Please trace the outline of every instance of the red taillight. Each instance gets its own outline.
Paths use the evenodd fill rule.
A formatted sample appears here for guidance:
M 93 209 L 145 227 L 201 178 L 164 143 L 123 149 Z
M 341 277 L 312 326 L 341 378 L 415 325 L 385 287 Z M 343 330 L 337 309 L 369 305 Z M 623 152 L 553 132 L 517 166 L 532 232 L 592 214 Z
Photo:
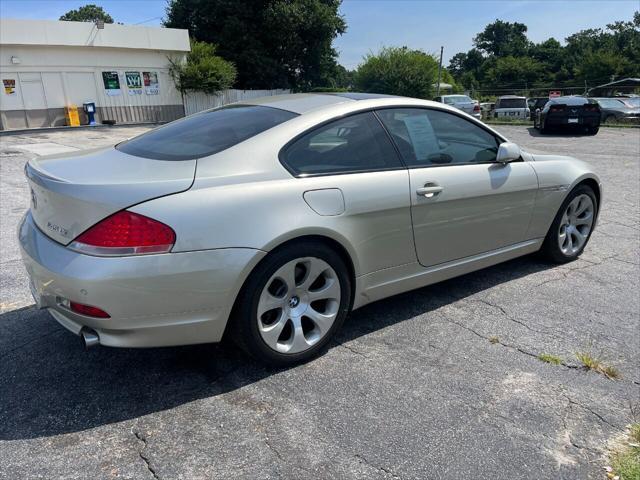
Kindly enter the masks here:
M 565 107 L 564 105 L 558 105 L 554 106 L 551 106 L 549 110 L 549 112 L 559 112 L 564 111 Z
M 477 104 L 476 104 L 473 109 L 474 112 L 480 112 L 481 109 L 479 105 Z
M 69 307 L 72 311 L 83 315 L 88 316 L 99 318 L 110 318 L 109 314 L 101 309 L 100 308 L 75 302 L 69 302 Z
M 108 217 L 87 230 L 76 238 L 68 247 L 81 252 L 96 255 L 133 255 L 169 252 L 175 242 L 175 233 L 169 226 L 148 217 L 129 211 L 121 211 Z
M 600 111 L 598 105 L 592 104 L 586 104 L 584 108 L 585 111 L 594 112 Z

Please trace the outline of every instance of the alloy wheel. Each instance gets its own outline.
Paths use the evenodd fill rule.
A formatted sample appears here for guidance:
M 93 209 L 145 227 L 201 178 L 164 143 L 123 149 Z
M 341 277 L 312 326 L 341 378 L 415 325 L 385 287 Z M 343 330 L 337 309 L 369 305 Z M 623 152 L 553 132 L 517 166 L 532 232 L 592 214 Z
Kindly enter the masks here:
M 335 271 L 327 262 L 315 257 L 305 257 L 290 261 L 281 266 L 269 279 L 261 292 L 257 308 L 258 329 L 262 339 L 268 347 L 280 353 L 295 354 L 309 349 L 319 342 L 330 330 L 339 312 L 341 293 L 340 281 Z
M 584 246 L 589 236 L 593 225 L 595 208 L 594 203 L 590 196 L 582 194 L 575 197 L 568 205 L 562 217 L 559 228 L 558 235 L 558 242 L 560 249 L 565 256 L 572 256 L 579 252 Z

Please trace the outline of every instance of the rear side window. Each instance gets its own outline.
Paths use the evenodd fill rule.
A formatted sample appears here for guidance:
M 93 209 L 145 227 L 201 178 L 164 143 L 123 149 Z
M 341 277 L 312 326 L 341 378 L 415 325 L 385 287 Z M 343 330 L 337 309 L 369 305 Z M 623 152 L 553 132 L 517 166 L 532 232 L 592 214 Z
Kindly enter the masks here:
M 451 113 L 437 110 L 403 108 L 401 109 L 384 109 L 377 112 L 399 150 L 406 164 L 413 167 L 422 167 L 457 164 L 495 162 L 500 141 L 496 137 L 477 125 L 465 119 Z
M 504 98 L 498 100 L 496 107 L 497 109 L 506 108 L 526 108 L 527 106 L 526 99 L 522 98 Z
M 260 106 L 233 105 L 200 113 L 168 124 L 117 145 L 118 150 L 131 155 L 160 160 L 189 160 L 203 157 L 217 153 L 297 116 L 295 113 L 270 107 Z
M 402 168 L 401 162 L 386 133 L 372 112 L 366 112 L 337 120 L 313 130 L 299 138 L 285 148 L 281 155 L 281 161 L 290 171 L 299 176 L 327 174 L 351 173 Z

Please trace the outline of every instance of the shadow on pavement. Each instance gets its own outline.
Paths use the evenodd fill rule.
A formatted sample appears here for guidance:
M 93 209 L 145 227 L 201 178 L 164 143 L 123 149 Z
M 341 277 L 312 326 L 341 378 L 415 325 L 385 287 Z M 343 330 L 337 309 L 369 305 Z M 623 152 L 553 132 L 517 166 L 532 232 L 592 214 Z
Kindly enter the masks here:
M 582 129 L 570 128 L 572 129 L 561 129 L 545 130 L 545 133 L 540 133 L 540 131 L 533 127 L 527 127 L 527 130 L 530 136 L 535 137 L 550 137 L 548 138 L 556 137 L 571 138 L 590 137 L 595 136 L 588 133 Z
M 199 399 L 218 395 L 261 380 L 279 371 L 265 367 L 247 358 L 232 346 L 224 344 L 152 349 L 120 349 L 101 347 L 87 351 L 82 350 L 79 338 L 63 329 L 45 312 L 29 308 L 0 314 L 0 441 L 44 437 L 79 431 L 126 420 L 167 409 Z M 532 255 L 447 281 L 380 301 L 353 312 L 336 338 L 336 342 L 342 343 L 414 317 L 492 287 L 551 267 Z

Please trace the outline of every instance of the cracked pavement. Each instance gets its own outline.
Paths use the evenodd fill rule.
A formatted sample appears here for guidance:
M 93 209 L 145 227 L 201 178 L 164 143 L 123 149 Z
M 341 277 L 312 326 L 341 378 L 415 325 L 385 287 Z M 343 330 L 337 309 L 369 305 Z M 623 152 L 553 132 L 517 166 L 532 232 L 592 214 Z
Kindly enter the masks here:
M 52 478 L 203 479 L 207 478 L 554 479 L 601 479 L 607 442 L 640 414 L 640 221 L 639 216 L 640 130 L 603 128 L 597 136 L 543 135 L 524 127 L 497 126 L 506 136 L 530 151 L 572 155 L 594 164 L 605 184 L 605 199 L 599 224 L 582 258 L 564 266 L 550 265 L 530 256 L 381 301 L 353 313 L 325 355 L 307 364 L 286 370 L 267 369 L 245 358 L 231 345 L 215 345 L 139 350 L 99 348 L 84 352 L 79 341 L 44 313 L 33 308 L 20 260 L 14 230 L 30 199 L 21 171 L 29 154 L 11 146 L 43 142 L 83 148 L 116 142 L 147 129 L 142 126 L 0 136 L 0 236 L 2 255 L 0 321 L 0 478 Z M 580 367 L 574 352 L 589 350 L 620 371 L 621 379 L 615 381 Z M 550 365 L 536 359 L 541 352 L 561 356 L 562 365 Z

